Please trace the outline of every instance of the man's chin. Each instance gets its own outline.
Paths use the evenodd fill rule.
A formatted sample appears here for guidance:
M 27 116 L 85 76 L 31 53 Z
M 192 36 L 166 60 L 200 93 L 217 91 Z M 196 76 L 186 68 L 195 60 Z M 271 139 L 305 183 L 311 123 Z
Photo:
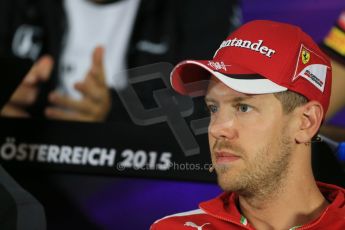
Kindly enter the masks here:
M 222 189 L 224 191 L 235 191 L 238 186 L 234 178 L 234 177 L 225 174 L 219 175 L 218 173 L 217 182 L 218 180 L 218 184 Z
M 226 183 L 218 182 L 218 184 L 223 191 L 226 192 L 236 192 L 240 190 L 240 189 L 238 185 Z
M 235 192 L 243 190 L 246 186 L 243 180 L 240 179 L 241 177 L 238 173 L 232 172 L 231 173 L 229 169 L 226 174 L 223 170 L 223 172 L 217 172 L 217 180 L 218 184 L 222 189 L 223 191 L 228 192 Z

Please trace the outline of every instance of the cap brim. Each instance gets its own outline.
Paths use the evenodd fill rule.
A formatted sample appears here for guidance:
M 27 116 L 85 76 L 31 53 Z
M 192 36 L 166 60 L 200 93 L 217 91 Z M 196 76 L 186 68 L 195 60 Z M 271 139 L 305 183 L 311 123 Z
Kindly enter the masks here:
M 210 76 L 216 77 L 226 85 L 236 91 L 247 94 L 262 94 L 282 92 L 287 90 L 287 88 L 283 87 L 260 75 L 249 70 L 233 64 L 227 64 L 220 62 L 201 60 L 188 60 L 179 63 L 172 71 L 170 76 L 171 84 L 175 91 L 184 95 L 197 96 L 204 95 L 207 89 Z

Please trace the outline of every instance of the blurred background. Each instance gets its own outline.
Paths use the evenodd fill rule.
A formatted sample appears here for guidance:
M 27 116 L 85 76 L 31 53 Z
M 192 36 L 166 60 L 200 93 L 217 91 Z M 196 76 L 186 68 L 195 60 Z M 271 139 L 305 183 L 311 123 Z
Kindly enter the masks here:
M 69 78 L 69 74 L 79 67 L 68 55 L 77 59 L 87 57 L 81 66 L 86 65 L 91 72 L 85 74 L 87 78 L 94 74 L 107 75 L 91 80 L 100 87 L 92 88 L 91 92 L 100 92 L 107 99 L 91 102 L 109 108 L 89 117 L 81 113 L 74 113 L 71 107 L 60 110 L 37 112 L 43 108 L 35 105 L 23 116 L 5 115 L 0 121 L 0 138 L 3 142 L 1 148 L 1 164 L 17 182 L 43 205 L 46 215 L 47 229 L 148 229 L 155 220 L 174 213 L 196 209 L 199 202 L 212 198 L 221 192 L 216 183 L 215 177 L 206 170 L 152 170 L 122 169 L 104 166 L 61 163 L 14 159 L 2 148 L 7 143 L 18 143 L 95 148 L 112 149 L 121 154 L 122 160 L 127 159 L 123 153 L 128 149 L 141 161 L 138 152 L 142 150 L 147 156 L 152 156 L 178 163 L 209 163 L 207 136 L 204 129 L 190 128 L 190 123 L 197 120 L 202 125 L 205 111 L 196 98 L 192 109 L 186 100 L 186 108 L 179 111 L 183 114 L 178 130 L 172 130 L 169 120 L 154 113 L 156 123 L 134 116 L 126 102 L 131 91 L 122 88 L 128 83 L 140 99 L 144 112 L 156 108 L 158 103 L 152 91 L 167 88 L 165 77 L 151 75 L 157 73 L 166 76 L 174 64 L 188 58 L 211 59 L 214 51 L 229 32 L 241 24 L 254 19 L 267 19 L 296 24 L 321 44 L 345 7 L 345 1 L 299 0 L 233 1 L 167 1 L 163 2 L 146 0 L 99 1 L 94 7 L 89 7 L 90 1 L 83 0 L 72 2 L 52 0 L 48 1 L 10 1 L 2 0 L 0 8 L 24 13 L 30 20 L 23 21 L 19 14 L 4 13 L 0 19 L 2 57 L 24 58 L 30 64 L 17 66 L 23 69 L 20 73 L 8 71 L 18 77 L 6 83 L 14 89 L 30 68 L 32 63 L 36 63 L 43 54 L 48 53 L 53 57 L 55 66 L 48 70 L 43 68 L 42 77 L 47 71 L 63 77 L 43 81 L 38 85 L 47 84 L 47 88 L 57 87 L 59 93 L 79 88 L 79 97 L 87 96 L 88 79 L 75 88 L 75 83 L 82 80 Z M 318 179 L 323 179 L 344 186 L 344 172 L 330 164 L 325 166 L 324 157 L 331 162 L 345 165 L 336 153 L 339 142 L 330 141 L 332 147 L 314 147 L 314 169 Z M 104 42 L 105 59 L 100 58 L 103 53 L 89 44 L 99 32 L 97 28 L 109 29 L 108 39 L 118 33 L 125 36 L 107 44 L 109 40 L 98 41 L 95 37 L 94 42 Z M 345 130 L 345 109 L 338 109 L 325 123 Z M 17 27 L 24 33 L 30 24 L 34 25 L 28 34 L 36 34 L 31 41 L 39 51 L 25 51 L 25 36 L 20 37 Z M 94 8 L 102 8 L 103 20 L 93 18 L 84 26 L 79 22 L 86 16 L 80 11 L 93 13 Z M 44 98 L 57 107 L 63 105 L 46 90 L 42 90 L 36 100 Z M 116 21 L 134 27 L 133 31 L 108 22 L 114 11 L 117 15 Z M 12 92 L 5 91 L 2 97 L 4 107 Z M 184 135 L 184 120 L 191 136 Z M 79 43 L 84 43 L 88 51 L 80 51 Z M 155 66 L 146 66 L 158 62 L 171 63 Z M 84 27 L 95 27 L 94 35 Z M 41 39 L 48 46 L 40 46 L 37 40 Z M 48 32 L 36 30 L 41 24 Z M 116 56 L 110 54 L 115 50 L 123 53 Z M 113 58 L 119 61 L 115 64 L 107 63 Z M 115 73 L 128 69 L 117 78 Z M 319 155 L 323 151 L 330 152 L 329 156 Z M 137 78 L 137 67 L 140 74 L 147 77 Z M 61 27 L 65 27 L 63 36 L 59 33 Z M 12 48 L 15 43 L 22 49 Z M 117 4 L 122 4 L 120 8 L 112 7 Z M 106 83 L 112 90 L 106 91 Z M 50 61 L 43 60 L 48 67 Z M 112 107 L 108 106 L 110 97 Z M 19 38 L 15 39 L 17 30 Z M 84 33 L 80 37 L 77 32 Z M 72 98 L 77 93 L 71 93 Z

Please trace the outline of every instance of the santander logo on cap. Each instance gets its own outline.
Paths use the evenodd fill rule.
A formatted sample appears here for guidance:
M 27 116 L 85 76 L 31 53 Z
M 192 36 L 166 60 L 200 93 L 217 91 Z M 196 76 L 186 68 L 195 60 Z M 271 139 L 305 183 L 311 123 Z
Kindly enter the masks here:
M 255 42 L 250 41 L 248 40 L 244 40 L 236 38 L 231 39 L 227 40 L 226 40 L 222 42 L 220 46 L 215 53 L 214 56 L 216 56 L 219 50 L 225 47 L 238 47 L 252 50 L 260 53 L 270 58 L 271 58 L 274 53 L 276 52 L 275 50 L 263 45 L 264 41 L 263 40 L 259 40 Z

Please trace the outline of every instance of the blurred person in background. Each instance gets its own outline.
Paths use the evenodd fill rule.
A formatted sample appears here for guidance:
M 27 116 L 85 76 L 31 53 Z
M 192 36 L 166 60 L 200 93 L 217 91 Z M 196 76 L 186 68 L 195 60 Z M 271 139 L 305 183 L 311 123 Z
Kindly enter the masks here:
M 190 0 L 186 1 L 130 0 L 53 0 L 49 1 L 39 0 L 9 0 L 0 2 L 0 56 L 29 59 L 34 62 L 33 66 L 1 112 L 2 116 L 19 117 L 43 116 L 48 118 L 81 121 L 123 120 L 127 118 L 111 105 L 121 104 L 114 89 L 119 90 L 127 86 L 127 76 L 123 75 L 114 79 L 115 74 L 126 69 L 163 61 L 173 63 L 183 59 L 197 57 L 210 58 L 215 47 L 207 44 L 217 44 L 224 36 L 240 24 L 240 13 L 237 1 L 218 0 L 214 2 Z M 142 95 L 149 94 L 157 86 L 154 84 L 139 91 Z M 213 29 L 209 34 L 204 33 L 205 26 Z

